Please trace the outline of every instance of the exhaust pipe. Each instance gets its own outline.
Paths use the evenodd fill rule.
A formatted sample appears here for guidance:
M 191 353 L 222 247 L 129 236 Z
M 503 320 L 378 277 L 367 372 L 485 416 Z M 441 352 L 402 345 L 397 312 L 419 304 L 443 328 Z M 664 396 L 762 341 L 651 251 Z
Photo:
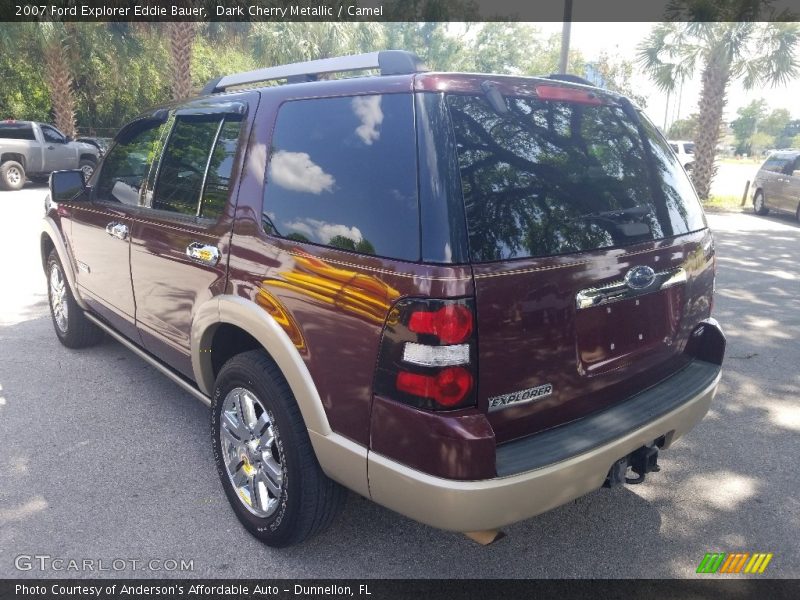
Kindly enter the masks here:
M 465 532 L 465 535 L 472 540 L 483 546 L 487 546 L 506 536 L 506 534 L 499 530 L 484 530 L 486 531 Z

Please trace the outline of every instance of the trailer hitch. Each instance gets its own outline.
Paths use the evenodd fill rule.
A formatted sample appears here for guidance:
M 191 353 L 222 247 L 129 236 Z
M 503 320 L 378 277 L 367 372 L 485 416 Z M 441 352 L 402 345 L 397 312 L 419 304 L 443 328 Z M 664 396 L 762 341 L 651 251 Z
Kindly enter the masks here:
M 646 474 L 650 472 L 659 472 L 660 468 L 657 462 L 659 447 L 657 439 L 656 442 L 641 447 L 636 450 L 627 456 L 620 459 L 614 463 L 610 469 L 603 486 L 608 488 L 615 487 L 623 483 L 632 484 L 638 484 L 644 482 Z M 632 478 L 626 476 L 629 467 L 637 476 Z

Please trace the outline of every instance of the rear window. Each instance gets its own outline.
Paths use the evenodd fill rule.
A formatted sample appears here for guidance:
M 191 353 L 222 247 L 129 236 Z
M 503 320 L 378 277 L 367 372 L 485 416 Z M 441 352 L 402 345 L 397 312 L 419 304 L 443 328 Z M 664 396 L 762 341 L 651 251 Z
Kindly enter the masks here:
M 267 233 L 299 241 L 329 246 L 351 251 L 414 261 L 420 256 L 416 161 L 416 145 L 412 99 L 411 94 L 394 94 L 288 101 L 279 110 L 274 131 L 264 196 L 262 222 Z
M 0 123 L 0 138 L 23 140 L 35 140 L 33 129 L 31 124 L 17 123 Z
M 705 227 L 705 221 L 694 190 L 667 142 L 644 117 L 641 130 L 621 106 L 614 104 L 591 105 L 568 102 L 552 102 L 529 97 L 506 97 L 509 113 L 500 117 L 481 96 L 449 95 L 448 101 L 456 135 L 463 194 L 467 216 L 470 251 L 473 261 L 491 261 L 527 257 L 550 256 L 620 246 L 679 235 Z

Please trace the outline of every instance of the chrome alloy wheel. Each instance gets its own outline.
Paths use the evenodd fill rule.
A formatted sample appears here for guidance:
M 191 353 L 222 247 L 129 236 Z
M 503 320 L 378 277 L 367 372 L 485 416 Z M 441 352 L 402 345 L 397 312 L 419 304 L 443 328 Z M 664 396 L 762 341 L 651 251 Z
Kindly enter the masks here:
M 68 309 L 66 285 L 62 271 L 57 264 L 52 264 L 51 268 L 49 281 L 50 285 L 50 299 L 51 307 L 56 324 L 59 330 L 63 333 L 67 333 L 68 321 Z
M 227 473 L 231 483 L 239 498 L 247 509 L 256 516 L 263 518 L 271 516 L 280 504 L 285 478 L 281 443 L 272 415 L 252 392 L 244 388 L 238 387 L 230 391 L 224 399 L 220 424 L 220 444 Z
M 94 167 L 90 165 L 84 164 L 85 165 L 81 166 L 81 171 L 83 172 L 84 176 L 84 181 L 88 181 L 89 179 L 92 175 L 94 171 Z
M 763 210 L 764 206 L 764 201 L 763 196 L 760 192 L 755 196 L 754 203 L 754 208 L 755 212 L 759 213 Z
M 20 170 L 14 166 L 10 166 L 6 172 L 6 176 L 8 183 L 14 186 L 19 185 L 22 180 L 22 174 Z

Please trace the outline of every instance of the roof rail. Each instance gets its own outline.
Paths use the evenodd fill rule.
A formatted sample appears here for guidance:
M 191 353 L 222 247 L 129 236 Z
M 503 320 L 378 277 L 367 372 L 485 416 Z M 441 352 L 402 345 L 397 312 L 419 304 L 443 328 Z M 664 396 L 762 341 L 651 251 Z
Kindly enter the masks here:
M 200 93 L 204 95 L 223 91 L 230 87 L 287 78 L 288 82 L 313 81 L 321 74 L 374 69 L 379 69 L 382 75 L 411 74 L 428 70 L 419 57 L 410 52 L 398 50 L 387 50 L 376 52 L 315 60 L 272 67 L 228 75 L 209 81 Z

